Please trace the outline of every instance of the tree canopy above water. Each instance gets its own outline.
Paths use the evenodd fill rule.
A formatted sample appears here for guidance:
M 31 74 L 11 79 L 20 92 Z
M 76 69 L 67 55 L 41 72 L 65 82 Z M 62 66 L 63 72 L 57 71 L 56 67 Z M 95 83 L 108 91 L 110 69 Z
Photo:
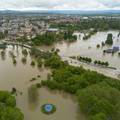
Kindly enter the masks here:
M 21 114 L 20 108 L 19 110 L 16 106 L 16 101 L 14 96 L 13 96 L 8 92 L 4 91 L 0 91 L 0 120 L 23 120 L 23 117 L 24 119 L 22 112 Z
M 120 95 L 120 81 L 103 75 L 93 71 L 83 69 L 82 67 L 77 67 L 69 66 L 69 65 L 62 62 L 61 63 L 58 57 L 57 60 L 55 56 L 51 58 L 50 57 L 47 61 L 47 66 L 50 66 L 53 70 L 53 72 L 51 78 L 46 81 L 42 81 L 42 83 L 40 84 L 47 86 L 52 89 L 55 89 L 62 90 L 69 93 L 73 94 L 77 96 L 79 105 L 81 110 L 88 116 L 88 120 L 119 120 L 120 116 L 120 101 L 119 103 Z M 57 66 L 56 64 L 57 62 Z

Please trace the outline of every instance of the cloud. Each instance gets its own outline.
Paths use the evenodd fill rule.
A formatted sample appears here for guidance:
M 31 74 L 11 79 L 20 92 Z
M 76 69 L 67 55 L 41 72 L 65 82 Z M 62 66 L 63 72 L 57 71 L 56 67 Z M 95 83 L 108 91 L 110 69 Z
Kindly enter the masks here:
M 118 9 L 116 10 L 120 9 L 120 0 L 0 0 L 0 9 L 5 10 L 3 9 L 14 10 L 59 10 L 64 9 L 64 10 L 68 9 L 77 10 L 101 10 L 114 9 Z

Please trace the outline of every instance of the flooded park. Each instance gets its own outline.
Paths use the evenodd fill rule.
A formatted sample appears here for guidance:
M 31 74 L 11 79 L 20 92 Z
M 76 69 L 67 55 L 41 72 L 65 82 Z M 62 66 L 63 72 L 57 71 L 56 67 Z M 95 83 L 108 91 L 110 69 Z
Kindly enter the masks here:
M 80 120 L 84 120 L 84 117 L 79 111 L 77 103 L 74 97 L 68 94 L 62 92 L 54 91 L 50 91 L 50 90 L 46 88 L 42 88 L 38 89 L 38 97 L 36 98 L 35 99 L 34 103 L 30 102 L 28 94 L 28 88 L 33 84 L 38 83 L 42 80 L 43 80 L 47 79 L 47 75 L 50 73 L 50 69 L 46 68 L 43 67 L 39 68 L 36 66 L 31 66 L 31 60 L 32 62 L 33 58 L 31 58 L 29 54 L 26 56 L 26 63 L 24 63 L 21 61 L 24 56 L 21 51 L 25 48 L 18 46 L 12 46 L 10 45 L 4 50 L 5 54 L 3 57 L 1 54 L 0 63 L 0 77 L 0 89 L 2 90 L 6 90 L 11 91 L 13 87 L 17 89 L 17 93 L 16 98 L 17 106 L 21 109 L 24 114 L 24 119 L 27 120 L 51 120 L 55 119 L 60 120 L 76 120 L 80 118 L 82 119 Z M 51 115 L 46 115 L 41 112 L 41 106 L 46 103 L 50 103 L 49 102 L 55 105 L 57 109 L 55 113 Z M 14 54 L 16 60 L 16 64 L 13 64 L 11 54 Z M 29 81 L 33 78 L 38 78 L 34 81 Z M 29 53 L 29 49 L 27 49 L 28 53 Z M 68 114 L 71 113 L 73 114 Z M 39 79 L 38 77 L 39 75 Z

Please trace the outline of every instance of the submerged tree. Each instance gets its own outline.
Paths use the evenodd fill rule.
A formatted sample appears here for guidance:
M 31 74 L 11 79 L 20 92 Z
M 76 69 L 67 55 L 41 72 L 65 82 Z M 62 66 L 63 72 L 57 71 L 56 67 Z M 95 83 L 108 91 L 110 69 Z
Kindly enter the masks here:
M 28 55 L 28 53 L 26 49 L 23 49 L 22 52 L 23 55 L 26 56 Z
M 42 61 L 39 57 L 37 60 L 37 65 L 39 68 L 42 67 L 43 62 Z
M 96 44 L 98 45 L 95 47 L 100 48 L 100 44 Z
M 108 34 L 107 36 L 107 40 L 105 42 L 106 44 L 111 45 L 113 44 L 113 35 L 112 34 Z
M 26 64 L 27 60 L 24 56 L 21 61 L 22 61 L 23 64 Z
M 14 58 L 15 59 L 11 59 L 13 60 L 13 64 L 16 65 L 17 64 L 17 60 Z
M 35 61 L 31 61 L 31 66 L 35 66 Z
M 2 51 L 1 52 L 1 56 L 2 60 L 5 60 L 5 54 L 6 54 L 4 50 Z

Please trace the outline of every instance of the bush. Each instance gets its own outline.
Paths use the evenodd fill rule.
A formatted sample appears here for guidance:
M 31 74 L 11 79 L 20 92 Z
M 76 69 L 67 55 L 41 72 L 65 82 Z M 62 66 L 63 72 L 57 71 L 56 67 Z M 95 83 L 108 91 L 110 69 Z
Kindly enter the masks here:
M 13 59 L 13 64 L 16 65 L 17 63 L 16 59 Z
M 96 47 L 99 48 L 100 48 L 100 45 L 98 43 Z
M 109 63 L 108 62 L 104 62 L 97 60 L 99 61 L 95 60 L 94 63 L 95 65 L 97 65 L 95 64 L 104 66 L 108 67 L 109 65 Z
M 31 64 L 31 66 L 35 66 L 35 61 L 32 61 Z
M 92 61 L 92 59 L 87 57 L 83 57 L 81 56 L 79 57 L 78 55 L 77 59 L 80 61 L 87 62 L 87 63 L 91 63 Z
M 42 67 L 43 62 L 42 61 L 40 58 L 37 60 L 37 65 L 39 68 Z

